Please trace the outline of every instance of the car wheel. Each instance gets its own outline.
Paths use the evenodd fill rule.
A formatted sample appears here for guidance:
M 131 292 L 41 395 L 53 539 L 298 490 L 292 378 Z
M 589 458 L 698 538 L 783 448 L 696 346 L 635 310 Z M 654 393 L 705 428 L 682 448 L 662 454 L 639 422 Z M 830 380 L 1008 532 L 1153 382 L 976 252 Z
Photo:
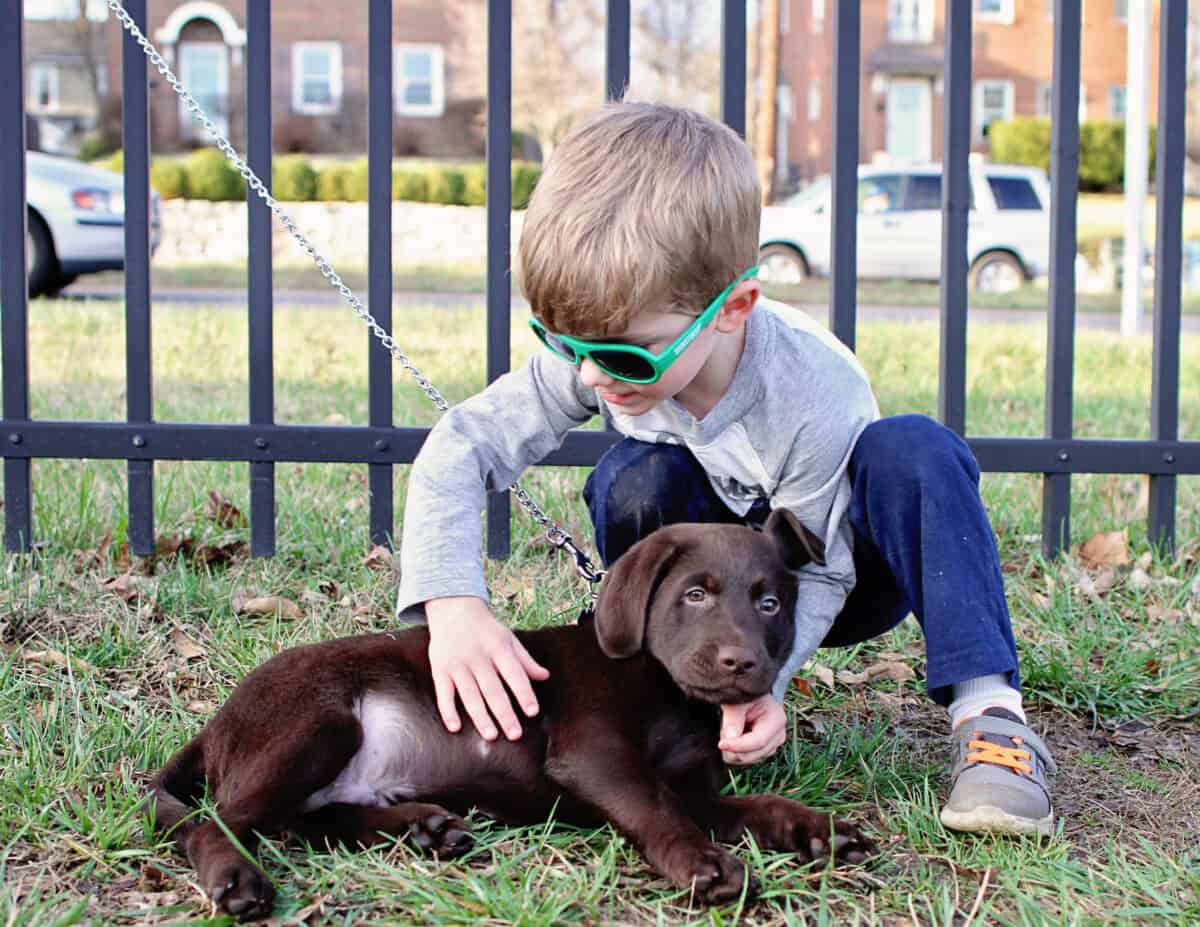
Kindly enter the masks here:
M 28 217 L 26 242 L 27 256 L 28 290 L 31 297 L 42 295 L 50 290 L 57 273 L 57 262 L 50 233 L 41 218 L 31 212 Z
M 970 288 L 974 291 L 980 293 L 1003 294 L 1010 293 L 1020 288 L 1026 282 L 1026 274 L 1022 263 L 1012 254 L 1005 252 L 990 252 L 977 259 L 971 270 L 970 277 Z
M 759 280 L 766 283 L 797 285 L 805 281 L 810 274 L 807 263 L 800 252 L 788 245 L 774 244 L 760 248 L 759 261 L 760 270 Z

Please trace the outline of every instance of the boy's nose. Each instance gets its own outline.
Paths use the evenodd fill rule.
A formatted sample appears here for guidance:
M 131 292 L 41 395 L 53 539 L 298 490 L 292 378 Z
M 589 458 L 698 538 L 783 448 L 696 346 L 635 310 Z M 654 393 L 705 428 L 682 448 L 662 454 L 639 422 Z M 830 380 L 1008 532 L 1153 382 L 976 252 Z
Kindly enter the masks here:
M 608 375 L 590 360 L 585 358 L 580 362 L 580 376 L 583 383 L 590 388 L 595 388 L 609 385 L 614 382 L 613 378 Z

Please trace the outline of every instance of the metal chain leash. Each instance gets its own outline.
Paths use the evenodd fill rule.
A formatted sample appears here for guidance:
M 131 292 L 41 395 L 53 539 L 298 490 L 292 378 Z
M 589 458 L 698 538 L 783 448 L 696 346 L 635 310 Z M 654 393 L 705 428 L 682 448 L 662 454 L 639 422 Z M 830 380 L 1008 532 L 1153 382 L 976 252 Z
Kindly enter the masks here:
M 247 163 L 237 152 L 178 78 L 154 45 L 141 30 L 119 0 L 107 0 L 108 7 L 142 49 L 151 63 L 184 103 L 192 118 L 199 123 L 246 182 L 312 260 L 325 280 L 335 289 L 440 412 L 446 412 L 451 406 L 443 395 L 419 370 L 394 339 L 380 324 L 304 234 Z M 576 572 L 591 585 L 596 584 L 604 575 L 574 543 L 571 537 L 551 519 L 532 497 L 515 482 L 509 489 L 530 515 L 552 545 L 573 554 Z

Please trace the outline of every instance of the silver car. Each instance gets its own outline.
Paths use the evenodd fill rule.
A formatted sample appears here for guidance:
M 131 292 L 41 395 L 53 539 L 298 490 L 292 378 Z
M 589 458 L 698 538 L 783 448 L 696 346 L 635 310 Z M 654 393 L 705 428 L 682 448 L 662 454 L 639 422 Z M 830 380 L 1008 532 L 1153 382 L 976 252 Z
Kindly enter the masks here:
M 971 196 L 967 248 L 971 288 L 980 292 L 1007 293 L 1049 270 L 1049 184 L 1044 170 L 1021 166 L 972 161 L 969 168 Z M 942 172 L 939 164 L 896 167 L 860 167 L 858 176 L 857 271 L 860 278 L 937 280 L 941 278 Z M 811 275 L 828 276 L 831 258 L 830 181 L 823 177 L 781 204 L 764 209 L 760 237 L 761 279 L 781 283 L 797 283 Z
M 69 284 L 79 275 L 106 270 L 119 270 L 124 268 L 124 229 L 125 207 L 122 175 L 73 160 L 29 151 L 26 157 L 26 180 L 28 208 L 27 259 L 30 296 L 51 293 Z M 157 247 L 160 237 L 159 196 L 151 191 L 151 251 Z

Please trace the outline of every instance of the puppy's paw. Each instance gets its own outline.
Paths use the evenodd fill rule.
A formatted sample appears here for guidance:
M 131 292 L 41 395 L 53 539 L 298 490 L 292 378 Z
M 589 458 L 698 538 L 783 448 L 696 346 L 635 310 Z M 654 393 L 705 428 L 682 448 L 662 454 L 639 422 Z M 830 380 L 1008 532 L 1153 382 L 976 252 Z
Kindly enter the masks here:
M 742 860 L 718 846 L 710 845 L 691 852 L 682 878 L 675 880 L 683 887 L 691 889 L 696 900 L 712 905 L 737 901 L 743 895 L 743 886 L 748 899 L 757 893 L 757 882 Z
M 467 823 L 460 817 L 435 805 L 429 805 L 413 818 L 409 826 L 408 837 L 414 845 L 424 851 L 441 859 L 452 859 L 464 854 L 474 847 L 474 840 Z
M 212 866 L 204 876 L 204 889 L 218 910 L 243 920 L 263 919 L 269 916 L 273 907 L 275 896 L 275 889 L 265 875 L 258 868 L 239 856 L 220 865 Z
M 810 861 L 823 862 L 833 857 L 834 861 L 855 865 L 863 862 L 875 849 L 874 844 L 853 825 L 848 822 L 834 819 L 830 816 L 805 809 L 807 813 L 802 820 L 795 822 L 792 829 L 794 851 Z

